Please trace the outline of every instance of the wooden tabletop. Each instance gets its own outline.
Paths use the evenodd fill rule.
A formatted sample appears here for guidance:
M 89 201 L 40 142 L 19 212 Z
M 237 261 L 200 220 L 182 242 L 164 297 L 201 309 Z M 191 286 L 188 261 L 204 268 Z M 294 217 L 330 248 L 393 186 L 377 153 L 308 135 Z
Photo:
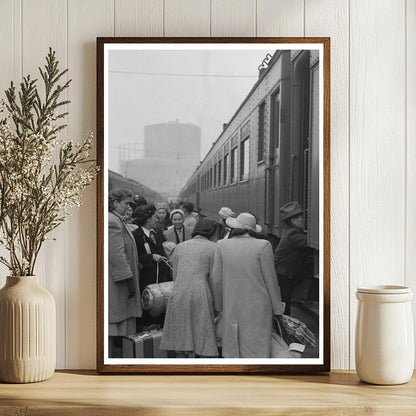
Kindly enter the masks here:
M 354 372 L 334 372 L 322 375 L 219 376 L 121 375 L 98 375 L 91 371 L 76 371 L 72 372 L 58 372 L 49 380 L 40 383 L 16 385 L 0 383 L 0 415 L 88 415 L 92 414 L 122 416 L 131 414 L 148 416 L 169 415 L 293 415 L 362 415 L 366 414 L 383 415 L 416 415 L 416 374 L 408 384 L 397 386 L 377 386 L 361 383 Z

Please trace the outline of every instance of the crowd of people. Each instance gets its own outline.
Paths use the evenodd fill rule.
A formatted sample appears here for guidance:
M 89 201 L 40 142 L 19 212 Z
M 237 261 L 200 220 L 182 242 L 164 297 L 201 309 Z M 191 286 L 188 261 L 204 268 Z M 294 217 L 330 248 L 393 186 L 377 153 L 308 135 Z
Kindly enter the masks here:
M 303 211 L 298 202 L 291 202 L 283 206 L 280 211 L 283 224 L 280 240 L 276 235 L 263 233 L 254 214 L 246 212 L 235 214 L 230 207 L 221 207 L 218 212 L 220 221 L 197 215 L 191 202 L 170 206 L 166 202 L 153 205 L 123 189 L 114 189 L 109 192 L 108 236 L 109 242 L 109 357 L 120 356 L 121 337 L 140 332 L 149 325 L 157 324 L 164 328 L 160 349 L 176 352 L 176 357 L 272 358 L 272 327 L 274 315 L 290 314 L 293 288 L 298 279 L 308 255 L 306 236 L 303 230 Z M 148 284 L 173 281 L 173 287 L 165 313 L 155 317 L 142 307 L 141 295 Z

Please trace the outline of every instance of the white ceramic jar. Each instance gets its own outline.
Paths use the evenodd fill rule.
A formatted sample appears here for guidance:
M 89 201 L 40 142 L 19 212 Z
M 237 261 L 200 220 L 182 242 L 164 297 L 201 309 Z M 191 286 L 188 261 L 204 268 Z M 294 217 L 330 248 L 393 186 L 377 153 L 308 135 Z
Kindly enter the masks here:
M 411 302 L 413 295 L 410 288 L 402 286 L 374 286 L 366 288 L 358 288 L 356 295 L 359 302 L 356 328 L 355 355 L 356 371 L 361 380 L 368 383 L 385 385 L 400 384 L 408 382 L 412 376 L 414 365 L 414 335 Z

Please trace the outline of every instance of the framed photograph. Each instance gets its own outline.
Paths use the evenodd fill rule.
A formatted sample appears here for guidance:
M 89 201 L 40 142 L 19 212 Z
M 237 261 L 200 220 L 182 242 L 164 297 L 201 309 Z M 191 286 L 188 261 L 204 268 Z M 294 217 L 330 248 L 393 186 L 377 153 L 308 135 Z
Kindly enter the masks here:
M 100 167 L 97 197 L 97 370 L 102 373 L 272 373 L 330 371 L 330 38 L 97 38 L 97 160 Z

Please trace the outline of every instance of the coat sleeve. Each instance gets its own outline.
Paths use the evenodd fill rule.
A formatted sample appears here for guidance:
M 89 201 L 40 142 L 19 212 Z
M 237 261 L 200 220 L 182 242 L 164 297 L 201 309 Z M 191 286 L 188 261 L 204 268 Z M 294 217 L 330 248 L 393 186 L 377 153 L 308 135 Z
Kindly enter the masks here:
M 296 247 L 302 248 L 303 247 L 307 247 L 307 235 L 301 230 L 297 230 L 290 235 L 291 242 L 291 246 Z
M 171 262 L 172 262 L 173 274 L 173 281 L 175 281 L 177 276 L 178 258 L 178 249 L 176 246 L 173 252 Z
M 214 263 L 215 257 L 216 247 L 210 252 L 209 259 L 209 264 L 208 279 L 212 274 Z
M 284 306 L 281 300 L 281 294 L 279 285 L 274 266 L 273 255 L 272 248 L 269 242 L 265 242 L 260 251 L 260 260 L 262 276 L 271 299 L 273 314 L 275 315 L 279 315 L 283 314 L 284 310 Z
M 209 279 L 209 284 L 213 298 L 214 302 L 214 308 L 216 312 L 221 312 L 223 308 L 223 268 L 221 250 L 219 244 L 217 243 L 213 264 Z
M 118 223 L 118 221 L 109 221 L 109 234 L 108 238 L 109 242 L 109 261 L 111 273 L 111 277 L 114 282 L 122 281 L 133 277 L 132 271 L 127 260 L 126 253 L 125 254 L 122 224 Z

